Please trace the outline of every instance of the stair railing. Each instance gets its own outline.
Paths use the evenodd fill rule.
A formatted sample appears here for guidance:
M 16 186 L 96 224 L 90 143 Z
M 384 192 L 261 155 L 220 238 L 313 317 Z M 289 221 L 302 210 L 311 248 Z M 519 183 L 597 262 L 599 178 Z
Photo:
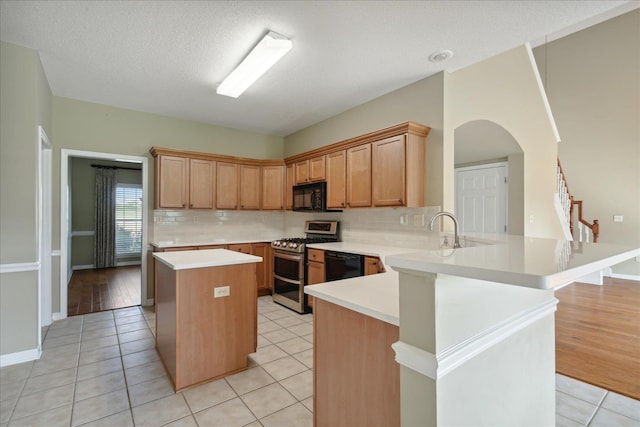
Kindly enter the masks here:
M 574 199 L 570 192 L 564 172 L 558 158 L 557 166 L 558 192 L 563 210 L 570 228 L 571 234 L 578 242 L 587 241 L 598 242 L 599 238 L 599 221 L 595 218 L 592 223 L 585 220 L 583 216 L 583 201 Z M 574 232 L 574 213 L 577 213 L 577 236 Z M 577 212 L 575 208 L 577 205 Z

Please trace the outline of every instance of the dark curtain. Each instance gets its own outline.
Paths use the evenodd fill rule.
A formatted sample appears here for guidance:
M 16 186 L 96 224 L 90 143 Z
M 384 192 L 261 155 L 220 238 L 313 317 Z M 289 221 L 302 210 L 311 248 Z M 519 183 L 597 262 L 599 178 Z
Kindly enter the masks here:
M 99 268 L 114 267 L 116 262 L 115 251 L 115 215 L 116 177 L 116 170 L 111 168 L 96 168 L 95 194 L 96 198 L 95 203 L 95 235 L 94 258 L 95 268 Z

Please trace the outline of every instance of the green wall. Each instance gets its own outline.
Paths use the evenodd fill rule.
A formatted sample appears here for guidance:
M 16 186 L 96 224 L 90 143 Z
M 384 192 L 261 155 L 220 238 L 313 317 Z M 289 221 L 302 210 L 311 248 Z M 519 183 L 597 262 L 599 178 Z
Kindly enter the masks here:
M 149 198 L 147 223 L 149 236 L 153 236 L 154 168 L 149 149 L 154 146 L 261 159 L 283 159 L 283 138 L 238 130 L 170 117 L 119 108 L 60 97 L 53 97 L 52 110 L 54 136 L 53 147 L 53 249 L 60 248 L 60 173 L 61 149 L 69 149 L 120 155 L 147 156 L 149 160 Z M 55 277 L 53 289 L 53 312 L 59 312 L 59 277 Z M 54 264 L 54 269 L 67 267 Z
M 38 229 L 37 210 L 38 178 L 37 163 L 39 147 L 38 124 L 44 127 L 46 133 L 51 136 L 51 93 L 37 52 L 33 50 L 0 41 L 0 263 L 4 266 L 8 264 L 22 264 L 37 265 L 39 258 L 37 241 Z M 0 274 L 0 351 L 2 355 L 32 350 L 38 347 L 38 275 L 37 270 Z

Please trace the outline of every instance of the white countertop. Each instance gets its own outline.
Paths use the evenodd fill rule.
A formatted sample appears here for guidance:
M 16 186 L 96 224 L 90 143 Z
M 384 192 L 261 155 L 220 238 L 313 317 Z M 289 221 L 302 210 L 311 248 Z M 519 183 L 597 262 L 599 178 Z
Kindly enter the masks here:
M 427 272 L 444 274 L 532 288 L 547 289 L 559 286 L 609 266 L 640 255 L 640 249 L 600 243 L 582 243 L 516 236 L 502 236 L 493 240 L 494 244 L 480 245 L 457 249 L 413 249 L 365 243 L 345 242 L 307 245 L 312 248 L 380 257 L 387 271 L 379 274 L 306 286 L 305 293 L 395 325 L 399 325 L 398 274 L 392 267 Z M 434 246 L 426 243 L 425 247 Z
M 202 238 L 176 238 L 169 240 L 158 240 L 150 242 L 150 245 L 160 249 L 176 247 L 206 246 L 213 245 L 222 245 L 248 243 L 257 243 L 270 242 L 275 239 L 268 238 L 252 240 L 248 239 L 237 240 L 227 239 L 215 239 L 204 237 Z
M 159 252 L 153 253 L 153 257 L 174 270 L 191 269 L 231 265 L 251 263 L 257 263 L 262 261 L 261 257 L 223 249 L 210 249 L 206 250 L 199 250 L 168 252 Z
M 482 245 L 466 248 L 417 251 L 413 250 L 405 253 L 392 255 L 386 259 L 387 264 L 396 268 L 435 273 L 441 273 L 456 276 L 540 289 L 551 289 L 565 284 L 602 269 L 640 255 L 640 249 L 604 243 L 585 243 L 508 235 L 506 241 L 488 245 Z

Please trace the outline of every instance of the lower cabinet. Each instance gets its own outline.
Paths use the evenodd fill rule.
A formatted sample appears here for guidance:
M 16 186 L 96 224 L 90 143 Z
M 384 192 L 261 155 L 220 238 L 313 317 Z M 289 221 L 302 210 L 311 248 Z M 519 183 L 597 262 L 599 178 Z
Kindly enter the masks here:
M 271 295 L 271 252 L 270 244 L 266 243 L 253 243 L 251 246 L 251 254 L 253 255 L 262 257 L 263 261 L 256 264 L 256 276 L 258 296 Z
M 324 251 L 317 249 L 308 249 L 307 258 L 308 256 L 307 271 L 307 284 L 309 285 L 326 282 L 325 273 Z M 313 308 L 314 298 L 308 294 L 308 301 L 307 302 L 309 307 Z
M 375 274 L 381 273 L 385 271 L 383 265 L 381 261 L 378 257 L 365 256 L 364 271 L 365 276 Z
M 395 360 L 395 354 L 391 345 L 399 340 L 399 327 L 320 299 L 317 299 L 314 308 L 314 363 L 313 370 L 314 378 L 313 389 L 314 426 L 379 426 L 400 427 L 400 366 Z

